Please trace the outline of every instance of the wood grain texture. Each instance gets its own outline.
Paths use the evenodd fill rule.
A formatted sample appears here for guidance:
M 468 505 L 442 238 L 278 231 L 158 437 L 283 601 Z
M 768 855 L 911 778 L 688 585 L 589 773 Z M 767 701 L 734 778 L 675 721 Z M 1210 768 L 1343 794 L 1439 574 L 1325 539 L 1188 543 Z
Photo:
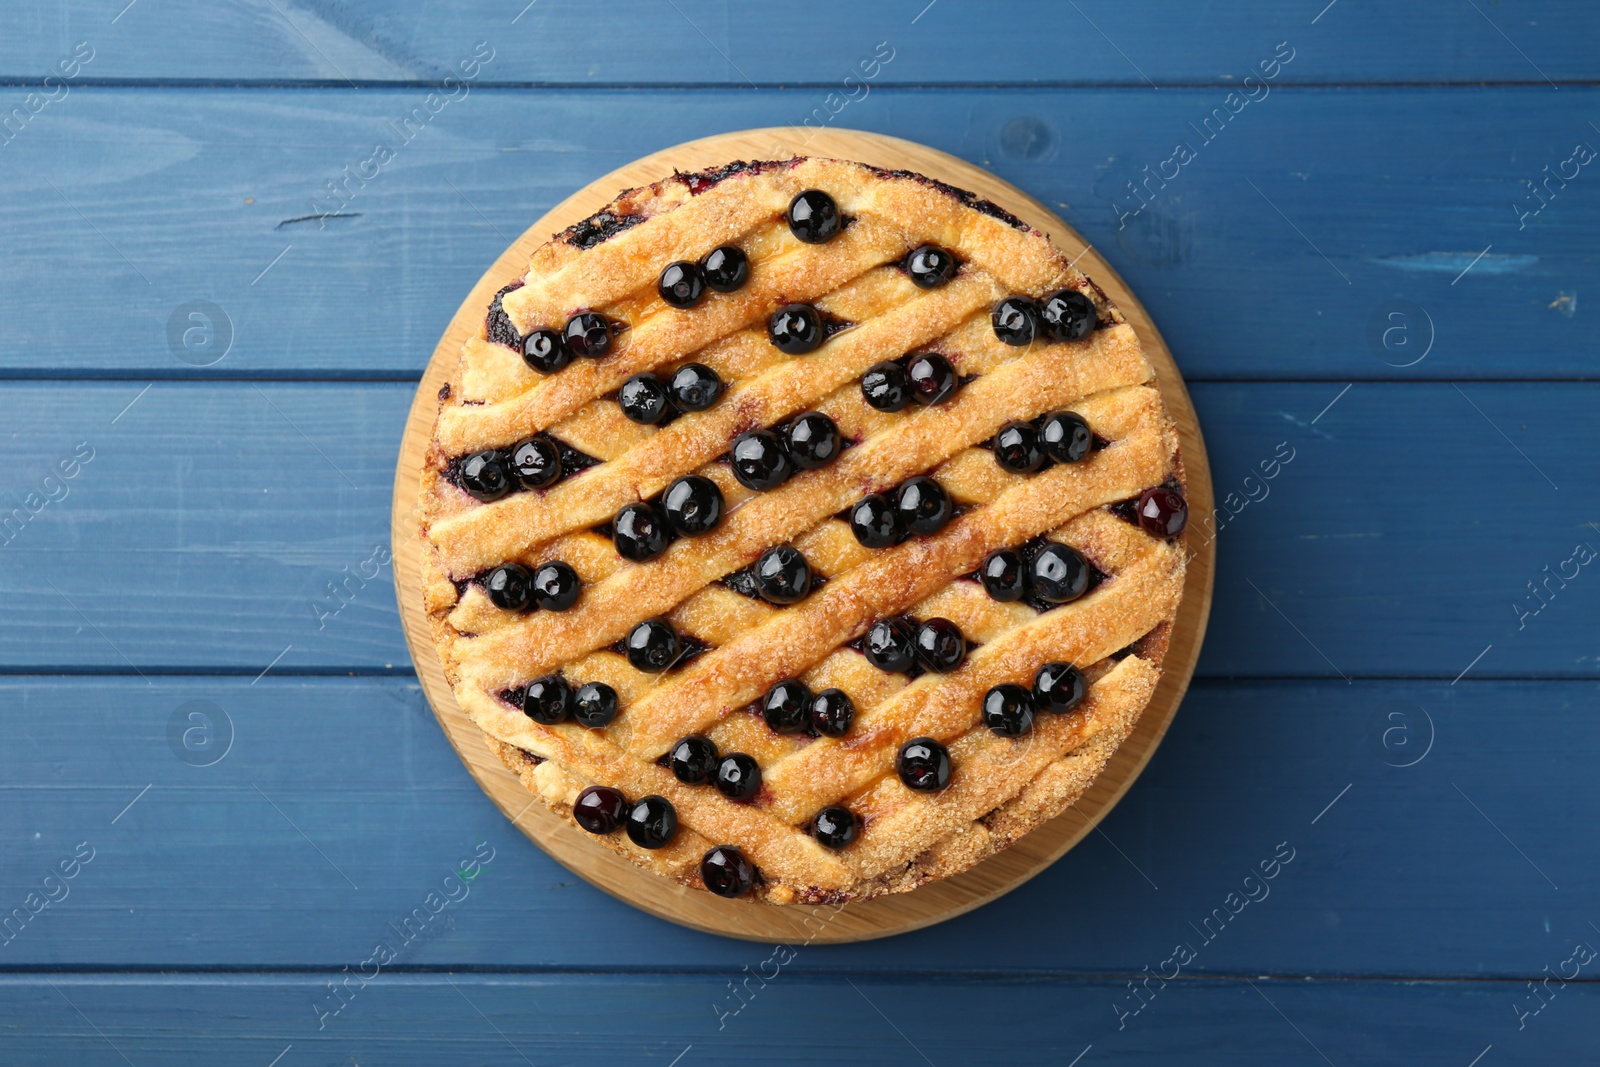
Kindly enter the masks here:
M 745 899 L 728 900 L 666 881 L 604 848 L 538 802 L 487 747 L 482 732 L 457 705 L 436 650 L 423 604 L 420 535 L 416 510 L 419 481 L 438 409 L 438 391 L 456 370 L 464 340 L 481 332 L 485 310 L 496 291 L 525 273 L 531 252 L 557 233 L 596 212 L 625 189 L 773 151 L 782 156 L 809 153 L 922 173 L 996 202 L 1051 238 L 1122 310 L 1155 370 L 1166 409 L 1177 425 L 1188 500 L 1196 514 L 1210 514 L 1212 503 L 1209 464 L 1192 404 L 1170 352 L 1136 298 L 1117 275 L 1078 235 L 1036 201 L 961 160 L 906 140 L 853 132 L 771 128 L 715 136 L 653 153 L 588 184 L 526 229 L 480 278 L 445 331 L 416 392 L 403 437 L 395 476 L 392 540 L 399 612 L 418 677 L 445 731 L 470 772 L 509 819 L 568 868 L 611 894 L 663 918 L 705 931 L 755 941 L 811 939 L 825 944 L 887 937 L 944 921 L 994 900 L 1040 872 L 1085 837 L 1136 780 L 1175 715 L 1199 655 L 1210 607 L 1216 547 L 1209 539 L 1192 551 L 1159 685 L 1131 734 L 1078 802 L 1004 851 L 961 873 L 917 890 L 837 907 L 773 907 Z
M 500 84 L 726 86 L 810 83 L 837 90 L 882 40 L 894 56 L 869 84 L 1114 84 L 1141 87 L 1176 83 L 1237 84 L 1278 41 L 1290 40 L 1302 53 L 1281 75 L 1284 80 L 1318 82 L 1567 82 L 1593 79 L 1592 42 L 1600 25 L 1593 10 L 1552 0 L 1504 0 L 1475 13 L 1470 5 L 1382 5 L 1346 0 L 1324 12 L 1326 2 L 1285 5 L 1262 0 L 1080 4 L 1080 10 L 1042 0 L 975 5 L 917 0 L 867 5 L 835 0 L 804 4 L 742 4 L 725 0 L 620 0 L 605 5 L 605 34 L 596 40 L 590 5 L 458 0 L 431 3 L 425 17 L 407 0 L 349 4 L 326 0 L 241 0 L 188 7 L 143 4 L 118 17 L 128 0 L 18 0 L 7 8 L 8 32 L 0 41 L 0 74 L 38 81 L 78 40 L 90 40 L 98 50 L 84 77 L 162 83 L 256 81 L 337 85 L 437 81 L 455 73 L 476 42 L 489 40 L 497 51 L 481 79 Z
M 0 153 L 7 195 L 0 203 L 0 315 L 7 324 L 0 375 L 227 378 L 416 378 L 462 293 L 515 235 L 572 190 L 652 149 L 731 129 L 798 122 L 820 94 L 816 91 L 492 91 L 451 103 L 405 145 L 389 125 L 426 100 L 417 89 L 179 92 L 96 87 L 45 108 Z M 1047 204 L 1114 264 L 1165 331 L 1189 380 L 1595 378 L 1600 372 L 1600 322 L 1584 296 L 1600 288 L 1600 185 L 1586 169 L 1524 224 L 1513 207 L 1539 204 L 1524 182 L 1544 182 L 1584 139 L 1599 149 L 1600 88 L 1313 88 L 1279 91 L 1240 112 L 1210 144 L 1191 130 L 1226 100 L 1222 89 L 1098 90 L 882 89 L 842 112 L 834 124 L 906 137 L 978 163 Z M 219 305 L 232 329 L 232 350 L 208 367 L 179 360 L 168 339 L 175 311 L 195 299 Z M 1198 153 L 1122 227 L 1117 213 L 1138 206 L 1127 185 L 1157 173 L 1181 138 Z M 1383 350 L 1368 332 L 1394 298 L 1420 305 L 1404 333 L 1416 348 Z M 379 140 L 399 150 L 371 181 L 351 180 L 343 207 L 325 187 L 369 158 Z M 96 343 L 67 315 L 94 292 Z M 1002 133 L 1016 120 L 1038 125 L 1038 140 L 1009 147 Z M 1486 300 L 1496 308 L 1494 330 L 1479 325 Z

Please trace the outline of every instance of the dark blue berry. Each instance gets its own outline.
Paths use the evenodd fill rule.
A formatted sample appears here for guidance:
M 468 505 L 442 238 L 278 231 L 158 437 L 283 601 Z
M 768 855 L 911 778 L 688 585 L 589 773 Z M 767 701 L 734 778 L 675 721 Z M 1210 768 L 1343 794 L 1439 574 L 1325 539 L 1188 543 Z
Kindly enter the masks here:
M 770 341 L 781 351 L 790 355 L 800 355 L 808 353 L 819 347 L 825 338 L 821 322 L 814 308 L 805 304 L 789 304 L 773 312 L 769 318 L 768 329 Z
M 985 723 L 995 734 L 1005 737 L 1019 737 L 1031 731 L 1035 715 L 1032 695 L 1025 687 L 1007 683 L 989 689 L 983 701 L 983 716 Z
M 749 277 L 748 258 L 742 250 L 733 246 L 722 246 L 709 253 L 701 263 L 707 286 L 720 293 L 731 293 L 742 287 Z
M 1040 428 L 1041 445 L 1049 458 L 1061 463 L 1076 463 L 1087 455 L 1092 445 L 1093 435 L 1087 423 L 1080 415 L 1070 412 L 1059 412 L 1048 415 L 1043 421 Z
M 957 266 L 954 256 L 944 249 L 934 245 L 923 245 L 909 253 L 904 262 L 906 271 L 914 284 L 923 289 L 934 289 L 947 283 L 954 274 Z
M 533 490 L 548 487 L 561 477 L 562 467 L 559 449 L 550 440 L 540 437 L 532 437 L 518 443 L 511 449 L 510 460 L 511 468 L 523 488 Z
M 810 708 L 813 695 L 808 686 L 795 678 L 777 683 L 765 695 L 762 702 L 762 715 L 768 727 L 778 733 L 794 733 L 803 729 L 810 721 Z
M 563 336 L 566 347 L 571 354 L 577 357 L 600 358 L 609 350 L 612 338 L 612 324 L 601 314 L 594 312 L 585 312 L 573 316 L 567 323 Z
M 700 867 L 701 878 L 707 889 L 716 895 L 727 898 L 737 898 L 748 892 L 753 885 L 756 873 L 754 866 L 738 847 L 730 845 L 713 847 L 703 857 Z
M 868 548 L 886 548 L 898 543 L 905 537 L 905 530 L 900 514 L 894 504 L 883 494 L 874 494 L 866 497 L 853 506 L 850 519 L 851 529 L 860 544 Z
M 503 453 L 492 449 L 477 452 L 465 457 L 460 466 L 460 476 L 463 489 L 476 499 L 485 502 L 498 500 L 511 490 L 511 480 Z
M 992 599 L 1002 602 L 1012 602 L 1022 599 L 1027 593 L 1027 569 L 1019 554 L 1010 550 L 998 550 L 986 556 L 979 570 L 979 578 L 985 590 Z
M 762 776 L 760 767 L 754 758 L 744 753 L 731 753 L 722 757 L 717 767 L 716 786 L 723 795 L 733 800 L 746 801 L 754 798 L 761 788 Z
M 823 809 L 814 817 L 812 825 L 815 839 L 824 846 L 835 851 L 843 849 L 855 840 L 860 831 L 860 821 L 856 815 L 847 808 L 840 806 L 832 806 Z
M 493 568 L 484 579 L 484 588 L 493 604 L 504 611 L 523 612 L 533 609 L 535 592 L 532 573 L 524 566 L 513 562 Z
M 907 787 L 917 792 L 937 792 L 943 790 L 949 783 L 951 775 L 951 763 L 948 751 L 943 744 L 931 737 L 919 737 L 903 743 L 897 754 L 896 768 L 900 778 Z
M 730 453 L 732 470 L 736 479 L 747 488 L 758 491 L 775 489 L 786 481 L 794 472 L 792 461 L 778 436 L 769 430 L 757 430 L 743 434 L 735 441 Z
M 670 395 L 667 385 L 652 373 L 640 373 L 629 378 L 620 389 L 618 398 L 619 404 L 625 416 L 635 423 L 650 425 L 660 422 L 670 412 Z
M 1047 602 L 1058 604 L 1075 600 L 1087 591 L 1090 578 L 1090 568 L 1083 556 L 1070 546 L 1052 542 L 1044 547 L 1034 559 L 1031 566 L 1030 585 L 1034 594 Z
M 543 328 L 532 331 L 523 341 L 522 348 L 523 358 L 529 367 L 542 373 L 551 374 L 563 369 L 570 361 L 571 357 L 560 334 L 554 330 Z
M 787 213 L 788 224 L 794 236 L 803 242 L 811 244 L 827 243 L 841 231 L 843 219 L 836 203 L 827 193 L 814 189 L 801 192 L 792 200 Z
M 916 627 L 910 620 L 902 616 L 880 619 L 870 627 L 862 644 L 862 652 L 871 664 L 881 670 L 892 673 L 903 673 L 912 669 L 916 664 Z
M 1034 473 L 1043 464 L 1045 457 L 1041 444 L 1039 432 L 1030 423 L 1012 421 L 1005 424 L 995 436 L 993 444 L 993 452 L 998 465 L 1008 471 L 1020 474 Z
M 812 411 L 799 416 L 788 424 L 784 432 L 785 447 L 792 462 L 801 470 L 813 470 L 825 466 L 839 455 L 842 443 L 841 435 L 833 419 L 820 412 Z
M 590 786 L 580 792 L 573 806 L 573 817 L 582 828 L 593 834 L 604 835 L 612 833 L 622 825 L 628 807 L 626 799 L 620 791 L 606 786 Z
M 991 320 L 995 334 L 1004 343 L 1014 346 L 1025 346 L 1034 342 L 1042 329 L 1038 303 L 1029 297 L 1013 296 L 1002 300 L 992 311 Z
M 678 828 L 678 821 L 674 807 L 667 799 L 658 795 L 651 795 L 637 800 L 628 813 L 626 823 L 626 832 L 635 845 L 647 849 L 659 849 L 670 843 L 675 836 Z
M 916 657 L 922 667 L 936 673 L 949 673 L 959 668 L 966 656 L 967 643 L 963 633 L 954 622 L 943 618 L 932 618 L 923 622 L 918 628 L 915 635 Z
M 1097 322 L 1097 311 L 1092 301 L 1084 293 L 1071 289 L 1061 289 L 1046 297 L 1040 309 L 1040 315 L 1047 333 L 1058 343 L 1082 339 L 1093 331 Z
M 714 776 L 719 758 L 715 744 L 710 739 L 697 735 L 690 735 L 678 741 L 670 752 L 669 765 L 676 778 L 685 784 L 697 785 L 709 783 Z
M 637 624 L 630 632 L 625 643 L 626 657 L 631 665 L 642 672 L 657 673 L 665 671 L 677 661 L 682 652 L 682 642 L 675 629 L 666 620 L 652 619 Z
M 840 737 L 848 733 L 852 724 L 856 710 L 852 700 L 845 692 L 837 688 L 830 688 L 817 693 L 812 701 L 810 709 L 810 724 L 815 731 L 823 736 Z
M 559 675 L 549 675 L 527 684 L 523 700 L 523 712 L 535 722 L 545 725 L 555 725 L 566 720 L 571 710 L 572 694 L 569 684 Z
M 696 412 L 711 408 L 723 391 L 723 382 L 714 370 L 700 363 L 689 363 L 679 368 L 672 377 L 669 388 L 674 403 L 681 411 Z
M 800 551 L 790 546 L 777 546 L 764 551 L 755 565 L 754 577 L 762 598 L 773 604 L 786 605 L 797 603 L 810 592 L 812 577 L 808 562 Z
M 905 529 L 912 535 L 930 536 L 940 531 L 950 520 L 953 515 L 954 506 L 949 494 L 939 482 L 929 476 L 916 476 L 906 481 L 897 493 L 896 506 Z
M 581 593 L 581 582 L 573 567 L 561 561 L 551 561 L 541 565 L 534 573 L 532 579 L 533 599 L 541 609 L 553 611 L 565 611 L 575 603 Z
M 679 260 L 667 266 L 659 277 L 658 290 L 662 300 L 674 308 L 687 309 L 692 307 L 704 297 L 706 284 L 702 270 L 697 264 Z
M 632 562 L 646 562 L 657 557 L 664 552 L 670 541 L 669 532 L 662 517 L 650 503 L 637 502 L 620 509 L 613 522 L 613 542 L 619 554 Z
M 602 682 L 589 682 L 581 685 L 574 695 L 572 712 L 573 718 L 583 726 L 596 729 L 605 727 L 615 719 L 618 712 L 618 695 L 610 685 Z
M 1178 536 L 1185 528 L 1187 519 L 1187 507 L 1184 497 L 1176 491 L 1163 487 L 1155 487 L 1144 491 L 1139 498 L 1136 510 L 1141 528 L 1153 536 L 1165 538 Z
M 1087 694 L 1087 682 L 1081 671 L 1073 665 L 1062 662 L 1051 662 L 1041 666 L 1036 673 L 1033 689 L 1033 699 L 1038 710 L 1053 713 L 1066 713 L 1076 708 Z
M 898 412 L 911 403 L 913 396 L 909 379 L 904 368 L 896 363 L 884 361 L 874 365 L 865 373 L 861 381 L 861 389 L 864 400 L 874 409 L 885 412 Z
M 724 497 L 716 483 L 705 477 L 697 475 L 688 475 L 678 479 L 669 485 L 662 498 L 661 510 L 670 526 L 679 533 L 688 536 L 697 536 L 715 529 L 720 523 L 724 510 Z
M 945 357 L 936 353 L 931 353 L 916 357 L 908 365 L 907 374 L 913 398 L 921 404 L 928 405 L 940 403 L 953 396 L 960 383 L 953 367 Z

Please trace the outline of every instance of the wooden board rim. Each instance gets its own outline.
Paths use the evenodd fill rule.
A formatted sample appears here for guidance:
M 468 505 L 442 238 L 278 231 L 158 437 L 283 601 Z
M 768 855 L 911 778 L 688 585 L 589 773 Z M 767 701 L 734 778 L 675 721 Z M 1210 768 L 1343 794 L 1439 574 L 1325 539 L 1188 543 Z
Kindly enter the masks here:
M 501 254 L 460 305 L 430 358 L 407 418 L 396 471 L 391 530 L 396 592 L 403 629 L 421 687 L 450 742 L 479 785 L 513 824 L 566 868 L 604 891 L 660 918 L 702 931 L 753 941 L 798 944 L 854 942 L 907 932 L 950 919 L 993 900 L 1038 874 L 1084 838 L 1123 796 L 1148 762 L 1174 716 L 1194 670 L 1208 620 L 1215 566 L 1215 541 L 1193 546 L 1204 524 L 1194 523 L 1185 587 L 1158 688 L 1133 732 L 1079 802 L 1005 850 L 954 877 L 904 893 L 838 906 L 771 906 L 747 900 L 730 901 L 665 880 L 597 844 L 530 794 L 486 745 L 483 733 L 455 703 L 424 614 L 416 506 L 420 471 L 430 438 L 441 385 L 449 378 L 464 339 L 478 328 L 494 291 L 524 272 L 533 248 L 609 203 L 622 189 L 650 184 L 678 170 L 695 171 L 734 160 L 806 155 L 835 157 L 921 173 L 987 198 L 1051 237 L 1121 307 L 1155 368 L 1164 402 L 1179 431 L 1191 516 L 1198 519 L 1212 514 L 1213 495 L 1207 458 L 1195 411 L 1170 351 L 1144 308 L 1109 264 L 1070 227 L 1032 197 L 964 160 L 914 142 L 861 131 L 774 127 L 722 134 L 690 141 L 642 157 L 587 184 L 541 217 Z

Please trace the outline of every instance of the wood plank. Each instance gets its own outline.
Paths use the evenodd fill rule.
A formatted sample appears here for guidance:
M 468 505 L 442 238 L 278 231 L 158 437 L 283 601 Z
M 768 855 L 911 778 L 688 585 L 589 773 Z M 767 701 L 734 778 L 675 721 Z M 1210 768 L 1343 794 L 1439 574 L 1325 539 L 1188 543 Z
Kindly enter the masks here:
M 685 0 L 672 6 L 639 0 L 611 5 L 601 20 L 585 5 L 466 0 L 432 3 L 423 11 L 395 0 L 359 5 L 249 1 L 185 9 L 156 3 L 123 12 L 128 0 L 24 0 L 10 12 L 11 27 L 0 47 L 0 70 L 9 76 L 43 77 L 77 40 L 91 40 L 97 52 L 84 77 L 110 79 L 354 83 L 436 81 L 454 73 L 477 41 L 491 41 L 497 52 L 482 78 L 494 82 L 590 85 L 651 83 L 728 85 L 813 83 L 834 89 L 885 41 L 894 59 L 869 84 L 1009 83 L 1237 83 L 1286 39 L 1299 53 L 1280 78 L 1295 81 L 1568 81 L 1596 76 L 1591 43 L 1600 25 L 1593 11 L 1545 0 L 1433 8 L 1355 3 L 1283 5 L 1260 0 L 1230 0 L 1198 6 L 1169 2 L 1126 8 L 1101 1 L 1073 11 L 1039 0 L 989 7 L 910 0 L 892 5 L 860 5 L 839 1 L 783 6 Z
M 275 661 L 290 671 L 407 670 L 386 555 L 390 484 L 411 387 L 403 383 L 155 383 L 56 383 L 26 382 L 0 392 L 0 423 L 9 429 L 6 517 L 34 497 L 38 513 L 1 531 L 0 575 L 15 594 L 0 622 L 0 666 L 16 670 L 228 670 L 254 674 Z M 1475 673 L 1593 676 L 1599 668 L 1585 623 L 1600 606 L 1600 586 L 1574 558 L 1575 545 L 1600 543 L 1587 502 L 1595 499 L 1594 385 L 1358 383 L 1210 383 L 1192 390 L 1211 454 L 1217 498 L 1240 511 L 1217 532 L 1220 559 L 1213 620 L 1199 667 L 1203 675 L 1455 677 L 1490 644 Z M 84 442 L 95 457 L 52 491 L 67 495 L 50 503 L 43 479 Z
M 894 133 L 984 164 L 1056 210 L 1113 263 L 1152 312 L 1189 378 L 1574 378 L 1600 374 L 1600 319 L 1579 308 L 1579 294 L 1597 289 L 1600 190 L 1570 158 L 1578 142 L 1600 147 L 1590 123 L 1600 89 L 1542 86 L 1511 89 L 1295 89 L 1272 93 L 1205 137 L 1195 130 L 1227 96 L 1221 89 L 1103 90 L 881 89 L 839 116 L 837 124 Z M 415 377 L 462 295 L 522 229 L 568 193 L 644 152 L 710 133 L 800 120 L 818 91 L 492 91 L 450 103 L 407 143 L 391 125 L 427 99 L 420 89 L 189 92 L 86 88 L 39 112 L 2 148 L 9 189 L 0 212 L 0 314 L 8 324 L 0 365 L 9 376 Z M 353 176 L 341 201 L 325 185 L 360 167 L 381 140 L 397 152 L 368 182 Z M 231 346 L 188 317 L 196 300 L 219 306 Z M 1180 139 L 1197 153 L 1163 185 L 1158 173 Z M 1578 178 L 1551 178 L 1543 210 L 1526 185 L 1564 167 Z M 1020 147 L 1003 132 L 1015 122 L 1035 123 L 1038 139 Z M 1151 168 L 1147 208 L 1129 190 Z M 1322 21 L 1371 13 L 1340 4 Z M 92 293 L 92 325 L 72 316 Z M 139 5 L 123 21 L 156 14 L 162 5 Z
M 739 1014 L 728 983 L 745 978 L 737 968 L 727 975 L 378 974 L 318 1030 L 317 997 L 331 997 L 321 974 L 18 977 L 0 981 L 0 1026 L 6 1031 L 8 1062 L 15 1065 L 250 1064 L 367 1063 L 431 1065 L 442 1062 L 494 1063 L 805 1064 L 1066 1064 L 1178 1062 L 1205 1065 L 1378 1062 L 1462 1067 L 1486 1052 L 1500 1062 L 1589 1063 L 1593 1049 L 1592 1020 L 1600 994 L 1592 982 L 1558 983 L 1541 1013 L 1517 1030 L 1515 1008 L 1534 996 L 1522 982 L 1319 982 L 1262 979 L 1170 982 L 1118 1031 L 1115 1012 L 1129 977 L 1018 982 L 990 978 L 943 981 L 899 977 L 791 976 L 781 968 L 770 982 L 752 977 Z M 768 958 L 762 948 L 748 961 L 752 975 Z
M 1600 741 L 1596 682 L 1474 682 L 1197 682 L 1147 771 L 1097 832 L 1050 869 L 996 903 L 942 925 L 880 942 L 810 948 L 795 971 L 1095 976 L 1155 970 L 1181 940 L 1195 947 L 1189 974 L 1530 978 L 1559 963 L 1573 940 L 1600 938 L 1587 925 L 1600 880 L 1600 860 L 1584 827 L 1600 796 L 1589 762 Z M 482 847 L 494 853 L 467 893 L 439 910 L 397 962 L 405 967 L 609 970 L 703 968 L 721 982 L 766 955 L 762 947 L 691 932 L 636 911 L 578 880 L 514 831 L 463 769 L 411 680 L 372 678 L 243 678 L 9 678 L 0 683 L 15 742 L 1 747 L 0 903 L 8 914 L 82 841 L 94 850 L 60 901 L 26 923 L 0 951 L 0 967 L 312 968 L 316 973 L 353 965 Z M 1538 729 L 1506 729 L 1507 718 L 1537 720 Z

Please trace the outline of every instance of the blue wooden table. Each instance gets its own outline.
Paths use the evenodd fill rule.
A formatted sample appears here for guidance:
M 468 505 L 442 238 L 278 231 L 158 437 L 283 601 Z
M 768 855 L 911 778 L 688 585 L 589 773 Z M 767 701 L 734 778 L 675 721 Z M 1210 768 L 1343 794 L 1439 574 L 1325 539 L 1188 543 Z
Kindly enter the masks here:
M 439 0 L 435 2 L 12 0 L 0 16 L 0 579 L 0 812 L 0 1064 L 928 1064 L 1600 1063 L 1600 773 L 1600 420 L 1600 163 L 1600 10 L 1543 0 L 986 4 L 955 0 L 765 5 L 689 0 Z M 1192 386 L 1222 502 L 1216 604 L 1196 683 L 1152 766 L 1096 834 L 1038 879 L 976 914 L 881 943 L 776 947 L 708 938 L 645 916 L 580 882 L 512 830 L 459 764 L 421 696 L 401 639 L 386 548 L 392 466 L 413 385 L 458 300 L 510 238 L 570 191 L 640 154 L 716 131 L 806 122 L 906 136 L 982 164 L 1053 207 L 1117 266 L 1154 315 Z

